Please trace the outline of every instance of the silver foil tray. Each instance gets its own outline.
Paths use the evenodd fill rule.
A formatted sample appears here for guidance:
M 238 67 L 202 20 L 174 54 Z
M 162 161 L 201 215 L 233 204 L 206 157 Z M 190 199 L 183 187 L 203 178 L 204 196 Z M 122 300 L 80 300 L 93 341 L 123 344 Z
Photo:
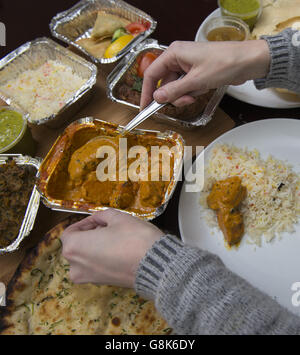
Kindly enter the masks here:
M 159 44 L 155 39 L 148 39 L 130 51 L 113 70 L 107 78 L 107 96 L 113 101 L 130 107 L 137 111 L 139 110 L 139 106 L 133 104 L 127 101 L 122 100 L 117 97 L 116 89 L 119 84 L 122 81 L 123 77 L 134 64 L 138 55 L 145 51 L 157 50 L 164 50 L 168 47 Z M 184 120 L 168 116 L 158 112 L 152 116 L 162 122 L 181 127 L 181 128 L 190 129 L 201 126 L 206 126 L 211 121 L 218 106 L 226 92 L 227 87 L 221 87 L 215 91 L 203 112 L 198 115 L 192 120 Z
M 146 39 L 155 30 L 157 23 L 147 14 L 121 0 L 83 0 L 70 9 L 56 15 L 52 20 L 50 24 L 50 29 L 53 36 L 75 47 L 86 55 L 96 64 L 109 64 L 117 61 L 137 45 Z M 115 56 L 109 59 L 101 58 L 97 58 L 92 55 L 85 49 L 76 43 L 77 40 L 90 37 L 94 25 L 96 20 L 97 14 L 99 10 L 115 13 L 127 19 L 132 22 L 136 22 L 141 23 L 146 22 L 150 23 L 149 29 L 135 37 L 130 43 Z
M 40 167 L 38 174 L 37 188 L 41 195 L 44 205 L 56 211 L 69 212 L 83 214 L 92 214 L 98 211 L 102 211 L 108 208 L 101 206 L 93 208 L 82 208 L 75 202 L 70 206 L 64 206 L 64 201 L 54 199 L 48 196 L 46 192 L 48 183 L 56 167 L 63 155 L 66 148 L 61 141 L 66 134 L 69 138 L 69 130 L 77 126 L 82 128 L 87 127 L 92 127 L 96 124 L 103 125 L 102 131 L 105 133 L 107 128 L 112 128 L 117 133 L 121 133 L 124 126 L 118 126 L 115 124 L 90 117 L 86 117 L 78 120 L 69 125 L 53 145 Z M 142 135 L 149 133 L 154 134 L 158 138 L 164 140 L 170 139 L 174 141 L 176 148 L 179 153 L 174 162 L 174 172 L 167 190 L 163 199 L 163 203 L 152 212 L 141 214 L 124 210 L 119 211 L 147 220 L 151 220 L 162 214 L 165 210 L 176 188 L 177 184 L 181 177 L 183 163 L 184 147 L 185 143 L 181 135 L 172 131 L 161 132 L 153 130 L 148 130 L 134 129 L 131 133 Z M 53 150 L 55 152 L 58 146 L 60 151 L 55 156 L 55 158 L 51 158 Z M 42 176 L 48 168 L 51 172 L 45 179 Z M 44 187 L 40 188 L 42 184 Z
M 69 117 L 73 112 L 73 105 L 81 100 L 80 99 L 90 93 L 96 82 L 97 74 L 97 67 L 91 63 L 50 39 L 46 38 L 39 38 L 33 41 L 28 42 L 18 48 L 0 60 L 0 85 L 4 84 L 8 81 L 18 77 L 23 71 L 36 69 L 49 60 L 56 60 L 60 63 L 70 67 L 75 73 L 86 80 L 83 85 L 65 104 L 58 112 L 52 114 L 51 116 L 36 120 L 31 119 L 30 114 L 20 104 L 15 97 L 8 96 L 4 93 L 0 91 L 0 98 L 4 100 L 7 104 L 12 106 L 22 111 L 26 115 L 28 122 L 35 125 L 46 124 L 56 127 L 62 125 L 64 120 Z
M 33 228 L 39 207 L 40 201 L 40 195 L 37 189 L 35 184 L 30 198 L 27 207 L 22 223 L 20 227 L 19 233 L 17 237 L 8 247 L 0 249 L 0 255 L 13 252 L 19 249 L 21 243 L 30 233 Z M 25 156 L 17 154 L 0 154 L 0 165 L 5 164 L 9 158 L 13 158 L 16 162 L 17 165 L 33 167 L 36 171 L 36 177 L 42 160 Z

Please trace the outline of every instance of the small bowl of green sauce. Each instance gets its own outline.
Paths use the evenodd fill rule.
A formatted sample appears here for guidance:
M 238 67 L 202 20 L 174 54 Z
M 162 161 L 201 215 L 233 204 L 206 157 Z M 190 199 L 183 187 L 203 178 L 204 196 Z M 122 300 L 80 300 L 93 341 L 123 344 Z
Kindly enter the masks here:
M 30 131 L 27 125 L 27 121 L 23 114 L 15 109 L 7 106 L 0 107 L 0 153 L 7 153 L 34 155 L 35 151 L 35 143 L 33 139 Z
M 218 0 L 218 4 L 221 10 L 222 16 L 229 16 L 236 17 L 241 19 L 248 24 L 251 31 L 259 18 L 262 12 L 263 7 L 262 4 L 262 0 Z

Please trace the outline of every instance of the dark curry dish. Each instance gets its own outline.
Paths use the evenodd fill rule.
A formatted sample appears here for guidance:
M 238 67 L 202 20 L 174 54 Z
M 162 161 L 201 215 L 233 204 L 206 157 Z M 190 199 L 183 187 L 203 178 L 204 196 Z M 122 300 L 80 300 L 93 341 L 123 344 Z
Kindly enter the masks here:
M 0 248 L 4 248 L 8 246 L 18 237 L 19 231 L 23 221 L 29 200 L 31 196 L 35 182 L 35 177 L 36 171 L 35 171 L 29 167 L 17 165 L 14 160 L 10 160 L 5 164 L 0 164 L 0 198 L 1 202 L 0 207 Z
M 130 173 L 126 178 L 118 175 L 124 172 L 124 167 L 119 161 L 119 134 L 114 125 L 95 120 L 91 123 L 81 124 L 77 122 L 69 126 L 53 147 L 44 161 L 40 169 L 40 180 L 38 186 L 44 197 L 66 208 L 74 208 L 80 210 L 94 210 L 100 207 L 110 207 L 137 213 L 141 215 L 150 213 L 164 203 L 165 195 L 173 185 L 172 181 L 174 173 L 174 153 L 169 153 L 170 162 L 168 166 L 170 173 L 167 181 L 160 168 L 159 181 L 151 181 L 151 147 L 156 146 L 160 147 L 165 146 L 171 148 L 176 144 L 170 139 L 162 139 L 151 133 L 143 134 L 127 134 L 127 145 L 126 156 L 130 147 L 141 146 L 146 148 L 148 163 L 145 179 L 131 179 Z M 101 180 L 96 172 L 99 165 L 109 159 L 107 154 L 100 158 L 96 156 L 98 149 L 106 146 L 114 148 L 116 155 L 116 170 L 115 179 Z M 127 159 L 126 171 L 140 156 Z M 161 166 L 162 162 L 161 155 L 152 162 Z M 137 174 L 140 172 L 137 166 Z
M 140 106 L 140 101 L 142 89 L 144 72 L 147 68 L 163 51 L 156 49 L 149 51 L 145 51 L 140 54 L 132 65 L 123 76 L 116 88 L 116 96 L 122 100 L 137 106 Z M 170 117 L 185 120 L 191 120 L 193 119 L 203 112 L 214 92 L 214 90 L 209 91 L 209 92 L 197 97 L 195 103 L 181 107 L 177 107 L 169 103 L 158 112 Z M 159 81 L 158 85 L 160 85 Z

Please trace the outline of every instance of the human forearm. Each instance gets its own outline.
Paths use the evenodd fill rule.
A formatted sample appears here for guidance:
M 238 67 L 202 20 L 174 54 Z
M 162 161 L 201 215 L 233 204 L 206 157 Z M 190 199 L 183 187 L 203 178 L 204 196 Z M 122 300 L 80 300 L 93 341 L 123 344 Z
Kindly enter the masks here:
M 224 85 L 239 85 L 250 79 L 262 78 L 266 76 L 269 70 L 270 60 L 270 53 L 267 43 L 263 40 L 256 41 L 234 42 L 175 42 L 160 56 L 156 59 L 144 73 L 143 87 L 141 101 L 141 106 L 144 107 L 154 98 L 159 102 L 171 102 L 178 106 L 190 103 L 193 97 L 212 89 L 218 88 Z M 182 80 L 175 80 L 174 76 L 182 72 L 187 74 Z M 162 85 L 160 89 L 156 90 L 157 82 L 162 78 Z
M 267 75 L 270 69 L 270 53 L 268 45 L 266 41 L 262 39 L 262 40 L 249 41 L 238 43 L 239 48 L 240 52 L 236 57 L 235 61 L 232 62 L 237 78 L 232 77 L 231 84 L 234 84 L 234 81 L 239 81 L 239 77 L 242 78 L 242 81 L 252 80 L 256 79 L 263 78 Z
M 136 290 L 143 296 L 155 300 L 157 308 L 177 333 L 182 334 L 300 334 L 300 319 L 285 310 L 269 297 L 254 288 L 245 281 L 227 270 L 219 258 L 209 253 L 185 246 L 174 237 L 166 236 L 154 244 L 140 264 L 137 274 L 136 283 Z

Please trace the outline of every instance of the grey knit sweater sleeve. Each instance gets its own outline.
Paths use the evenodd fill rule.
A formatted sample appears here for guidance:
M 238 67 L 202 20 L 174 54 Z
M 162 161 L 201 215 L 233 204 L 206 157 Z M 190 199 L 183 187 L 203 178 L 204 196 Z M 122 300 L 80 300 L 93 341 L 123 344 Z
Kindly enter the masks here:
M 269 46 L 271 57 L 271 64 L 269 73 L 266 78 L 258 79 L 254 81 L 255 84 L 258 89 L 271 88 L 269 87 L 278 88 L 283 88 L 300 93 L 300 31 L 296 31 L 289 29 L 287 29 L 276 36 L 262 36 L 262 38 L 266 40 Z
M 174 236 L 166 235 L 153 245 L 141 262 L 137 271 L 135 288 L 138 293 L 145 298 L 154 300 L 158 310 L 177 334 L 300 334 L 300 319 L 279 306 L 274 300 L 256 289 L 239 277 L 228 270 L 217 256 L 185 245 Z

